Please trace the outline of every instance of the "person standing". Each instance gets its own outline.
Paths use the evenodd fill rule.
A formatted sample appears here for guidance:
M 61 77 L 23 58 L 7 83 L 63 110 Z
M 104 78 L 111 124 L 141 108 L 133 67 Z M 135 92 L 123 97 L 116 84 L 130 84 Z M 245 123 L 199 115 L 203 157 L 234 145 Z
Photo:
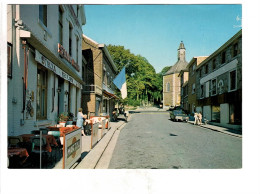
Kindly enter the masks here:
M 202 116 L 201 112 L 199 112 L 198 117 L 198 122 L 200 126 L 202 123 Z
M 76 126 L 81 128 L 83 130 L 81 132 L 83 136 L 86 136 L 84 132 L 83 122 L 84 120 L 82 119 L 84 119 L 88 116 L 84 115 L 83 116 L 82 109 L 83 108 L 79 108 L 77 116 L 77 119 Z
M 194 119 L 194 124 L 195 126 L 198 122 L 198 113 L 196 112 L 194 113 L 194 117 L 195 121 Z

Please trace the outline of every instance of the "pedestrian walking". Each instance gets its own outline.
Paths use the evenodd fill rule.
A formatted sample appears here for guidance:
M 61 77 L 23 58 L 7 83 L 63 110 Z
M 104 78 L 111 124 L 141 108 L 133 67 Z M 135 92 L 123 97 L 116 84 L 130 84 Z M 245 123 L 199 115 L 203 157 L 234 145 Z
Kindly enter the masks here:
M 198 122 L 198 113 L 196 112 L 194 113 L 194 117 L 195 121 L 194 119 L 194 124 L 195 126 Z
M 202 123 L 202 115 L 200 111 L 198 114 L 198 122 L 200 126 Z
M 82 110 L 82 108 L 79 108 L 77 116 L 77 119 L 76 126 L 81 128 L 83 130 L 81 132 L 83 136 L 86 136 L 84 132 L 83 121 L 85 120 L 82 120 L 87 118 L 87 115 L 83 115 Z

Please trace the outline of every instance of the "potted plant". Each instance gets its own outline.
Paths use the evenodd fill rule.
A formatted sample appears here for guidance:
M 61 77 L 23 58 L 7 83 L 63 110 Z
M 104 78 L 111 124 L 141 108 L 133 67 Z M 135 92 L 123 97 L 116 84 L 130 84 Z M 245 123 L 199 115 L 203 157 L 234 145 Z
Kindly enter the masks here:
M 66 122 L 69 118 L 68 113 L 66 112 L 62 112 L 64 113 L 61 113 L 58 117 L 59 124 L 63 125 L 64 127 L 66 123 Z

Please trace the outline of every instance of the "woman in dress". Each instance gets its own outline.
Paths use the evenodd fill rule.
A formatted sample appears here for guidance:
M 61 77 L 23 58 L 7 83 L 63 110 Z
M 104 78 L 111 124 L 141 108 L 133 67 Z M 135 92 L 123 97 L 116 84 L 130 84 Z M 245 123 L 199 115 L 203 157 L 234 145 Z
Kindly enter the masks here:
M 88 116 L 84 115 L 83 116 L 82 109 L 83 108 L 79 108 L 77 116 L 77 119 L 76 126 L 81 128 L 83 130 L 81 131 L 83 136 L 86 136 L 84 132 L 83 121 L 85 120 L 82 120 Z

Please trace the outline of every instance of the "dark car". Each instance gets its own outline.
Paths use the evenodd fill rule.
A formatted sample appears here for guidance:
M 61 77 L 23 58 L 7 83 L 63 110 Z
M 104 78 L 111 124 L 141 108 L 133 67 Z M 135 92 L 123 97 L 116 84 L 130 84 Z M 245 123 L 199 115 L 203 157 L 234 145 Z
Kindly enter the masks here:
M 186 123 L 189 119 L 188 115 L 184 112 L 186 111 L 180 110 L 174 110 L 170 112 L 170 119 L 174 121 L 186 121 Z

